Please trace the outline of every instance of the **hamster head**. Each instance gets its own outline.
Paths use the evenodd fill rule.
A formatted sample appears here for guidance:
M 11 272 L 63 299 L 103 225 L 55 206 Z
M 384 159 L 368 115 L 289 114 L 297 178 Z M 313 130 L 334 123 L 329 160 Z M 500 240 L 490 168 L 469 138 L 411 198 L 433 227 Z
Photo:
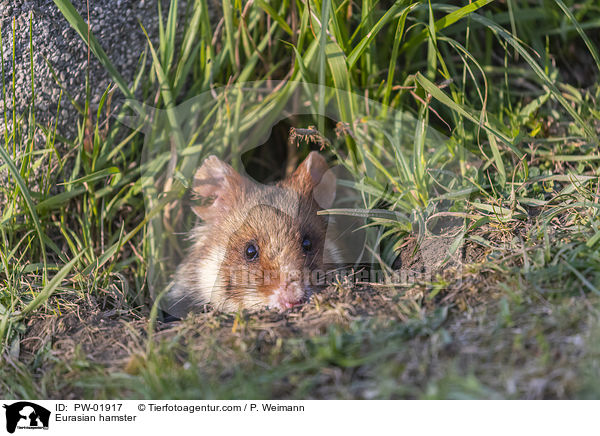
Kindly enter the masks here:
M 300 304 L 307 299 L 317 285 L 316 271 L 323 271 L 327 218 L 316 213 L 331 206 L 335 197 L 336 178 L 328 168 L 324 157 L 313 151 L 291 176 L 274 185 L 261 185 L 240 174 L 231 167 L 214 156 L 208 157 L 195 175 L 193 189 L 196 196 L 213 201 L 192 208 L 203 221 L 195 233 L 196 240 L 191 254 L 196 260 L 181 273 L 192 275 L 185 280 L 189 292 L 196 293 L 196 301 L 209 302 L 223 310 L 235 310 L 239 308 L 258 308 L 266 306 L 283 310 Z

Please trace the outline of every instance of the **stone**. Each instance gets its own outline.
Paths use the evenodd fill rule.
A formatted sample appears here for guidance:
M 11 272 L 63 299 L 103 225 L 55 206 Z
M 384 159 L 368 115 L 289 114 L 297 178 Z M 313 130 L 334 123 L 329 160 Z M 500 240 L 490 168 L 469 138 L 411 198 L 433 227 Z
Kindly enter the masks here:
M 36 121 L 45 126 L 55 119 L 58 102 L 62 86 L 71 96 L 79 96 L 77 103 L 83 107 L 88 66 L 91 89 L 91 105 L 94 112 L 104 92 L 111 81 L 109 75 L 91 52 L 89 67 L 87 46 L 80 36 L 75 32 L 52 0 L 0 0 L 0 17 L 3 55 L 4 81 L 7 86 L 6 105 L 0 88 L 0 120 L 5 110 L 12 118 L 12 110 L 16 109 L 18 115 L 26 113 L 31 103 L 31 64 L 29 44 L 31 17 L 34 62 Z M 158 39 L 158 0 L 89 0 L 91 29 L 113 64 L 128 83 L 132 83 L 138 64 L 138 59 L 147 46 L 147 40 L 138 22 L 142 23 L 155 43 Z M 66 137 L 73 138 L 77 131 L 77 124 L 81 117 L 63 92 L 57 132 Z M 15 80 L 17 84 L 14 109 L 12 91 L 13 69 L 12 61 L 13 45 L 12 36 L 14 22 L 15 28 Z M 87 0 L 71 0 L 72 4 L 87 23 Z M 46 61 L 50 63 L 61 83 L 56 82 Z M 162 0 L 162 8 L 165 14 L 168 10 L 169 0 Z M 185 10 L 186 2 L 180 0 L 180 12 Z M 214 3 L 209 1 L 211 12 L 216 9 Z M 0 125 L 0 133 L 4 128 L 3 121 Z

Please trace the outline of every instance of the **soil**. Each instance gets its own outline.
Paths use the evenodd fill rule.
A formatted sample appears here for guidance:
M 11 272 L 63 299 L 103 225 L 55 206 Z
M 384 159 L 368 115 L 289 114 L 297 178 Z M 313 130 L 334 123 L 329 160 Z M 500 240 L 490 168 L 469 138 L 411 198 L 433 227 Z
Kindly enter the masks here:
M 77 351 L 83 352 L 90 361 L 126 371 L 138 355 L 143 354 L 147 337 L 146 332 L 149 321 L 147 308 L 141 311 L 127 310 L 122 307 L 114 308 L 114 302 L 102 303 L 89 296 L 69 302 L 68 307 L 60 316 L 39 314 L 35 315 L 29 320 L 26 333 L 21 341 L 20 360 L 30 363 L 39 351 L 46 347 L 52 350 L 53 357 L 63 360 L 71 360 Z M 313 297 L 308 304 L 284 313 L 267 309 L 257 312 L 244 312 L 245 320 L 251 320 L 253 329 L 263 331 L 259 335 L 266 340 L 281 337 L 304 336 L 325 333 L 331 324 L 346 325 L 356 319 L 372 319 L 381 322 L 406 321 L 409 317 L 406 311 L 410 301 L 422 301 L 429 285 L 423 283 L 373 283 L 363 282 L 353 283 L 343 282 L 331 285 Z M 421 271 L 433 266 L 430 270 L 442 275 L 449 285 L 447 290 L 441 294 L 445 304 L 453 304 L 461 307 L 486 299 L 478 290 L 479 286 L 486 278 L 486 274 L 475 275 L 456 267 L 460 263 L 455 259 L 453 268 L 441 268 L 447 255 L 447 249 L 455 237 L 437 235 L 412 257 L 410 246 L 404 248 L 401 255 L 402 268 Z M 217 312 L 207 307 L 205 313 L 191 315 L 186 319 L 173 322 L 157 322 L 154 341 L 181 336 L 183 330 L 188 341 L 196 337 L 201 339 L 206 329 L 211 335 L 228 336 L 236 324 L 235 315 Z M 469 256 L 471 262 L 480 261 L 484 252 L 473 247 Z M 439 302 L 439 298 L 426 304 L 432 307 Z M 460 284 L 459 289 L 452 284 Z

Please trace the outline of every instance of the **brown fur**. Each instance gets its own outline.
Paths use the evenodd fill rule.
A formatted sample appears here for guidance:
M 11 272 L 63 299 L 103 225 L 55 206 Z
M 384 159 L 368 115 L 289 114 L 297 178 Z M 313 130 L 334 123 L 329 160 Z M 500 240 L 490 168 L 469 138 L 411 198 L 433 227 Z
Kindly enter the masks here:
M 316 215 L 319 209 L 330 207 L 335 195 L 335 177 L 330 173 L 323 157 L 313 151 L 290 177 L 274 185 L 261 185 L 239 174 L 231 167 L 212 156 L 206 159 L 194 178 L 194 193 L 200 197 L 214 199 L 210 205 L 205 204 L 192 209 L 205 221 L 195 229 L 192 238 L 194 242 L 188 257 L 177 270 L 170 298 L 177 311 L 186 312 L 206 303 L 210 303 L 224 310 L 270 306 L 282 309 L 298 304 L 307 298 L 316 286 L 310 272 L 322 270 L 327 226 L 327 217 Z M 252 243 L 258 250 L 258 259 L 248 260 L 245 256 L 245 248 Z M 312 242 L 312 249 L 306 253 L 301 243 L 306 236 Z

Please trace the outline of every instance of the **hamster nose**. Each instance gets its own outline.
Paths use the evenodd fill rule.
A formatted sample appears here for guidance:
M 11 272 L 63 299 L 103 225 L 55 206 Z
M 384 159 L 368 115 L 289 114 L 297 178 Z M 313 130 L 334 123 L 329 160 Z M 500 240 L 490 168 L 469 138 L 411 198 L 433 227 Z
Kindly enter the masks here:
M 303 303 L 305 297 L 305 293 L 300 283 L 296 280 L 286 280 L 277 288 L 271 298 L 272 305 L 284 310 L 300 305 Z
M 294 300 L 289 300 L 285 298 L 280 298 L 279 301 L 279 306 L 283 309 L 290 309 L 294 307 L 302 305 L 303 300 L 302 296 L 301 298 Z
M 294 307 L 299 306 L 302 304 L 302 301 L 300 300 L 296 302 L 288 302 L 284 303 L 284 307 L 287 309 L 290 309 Z

